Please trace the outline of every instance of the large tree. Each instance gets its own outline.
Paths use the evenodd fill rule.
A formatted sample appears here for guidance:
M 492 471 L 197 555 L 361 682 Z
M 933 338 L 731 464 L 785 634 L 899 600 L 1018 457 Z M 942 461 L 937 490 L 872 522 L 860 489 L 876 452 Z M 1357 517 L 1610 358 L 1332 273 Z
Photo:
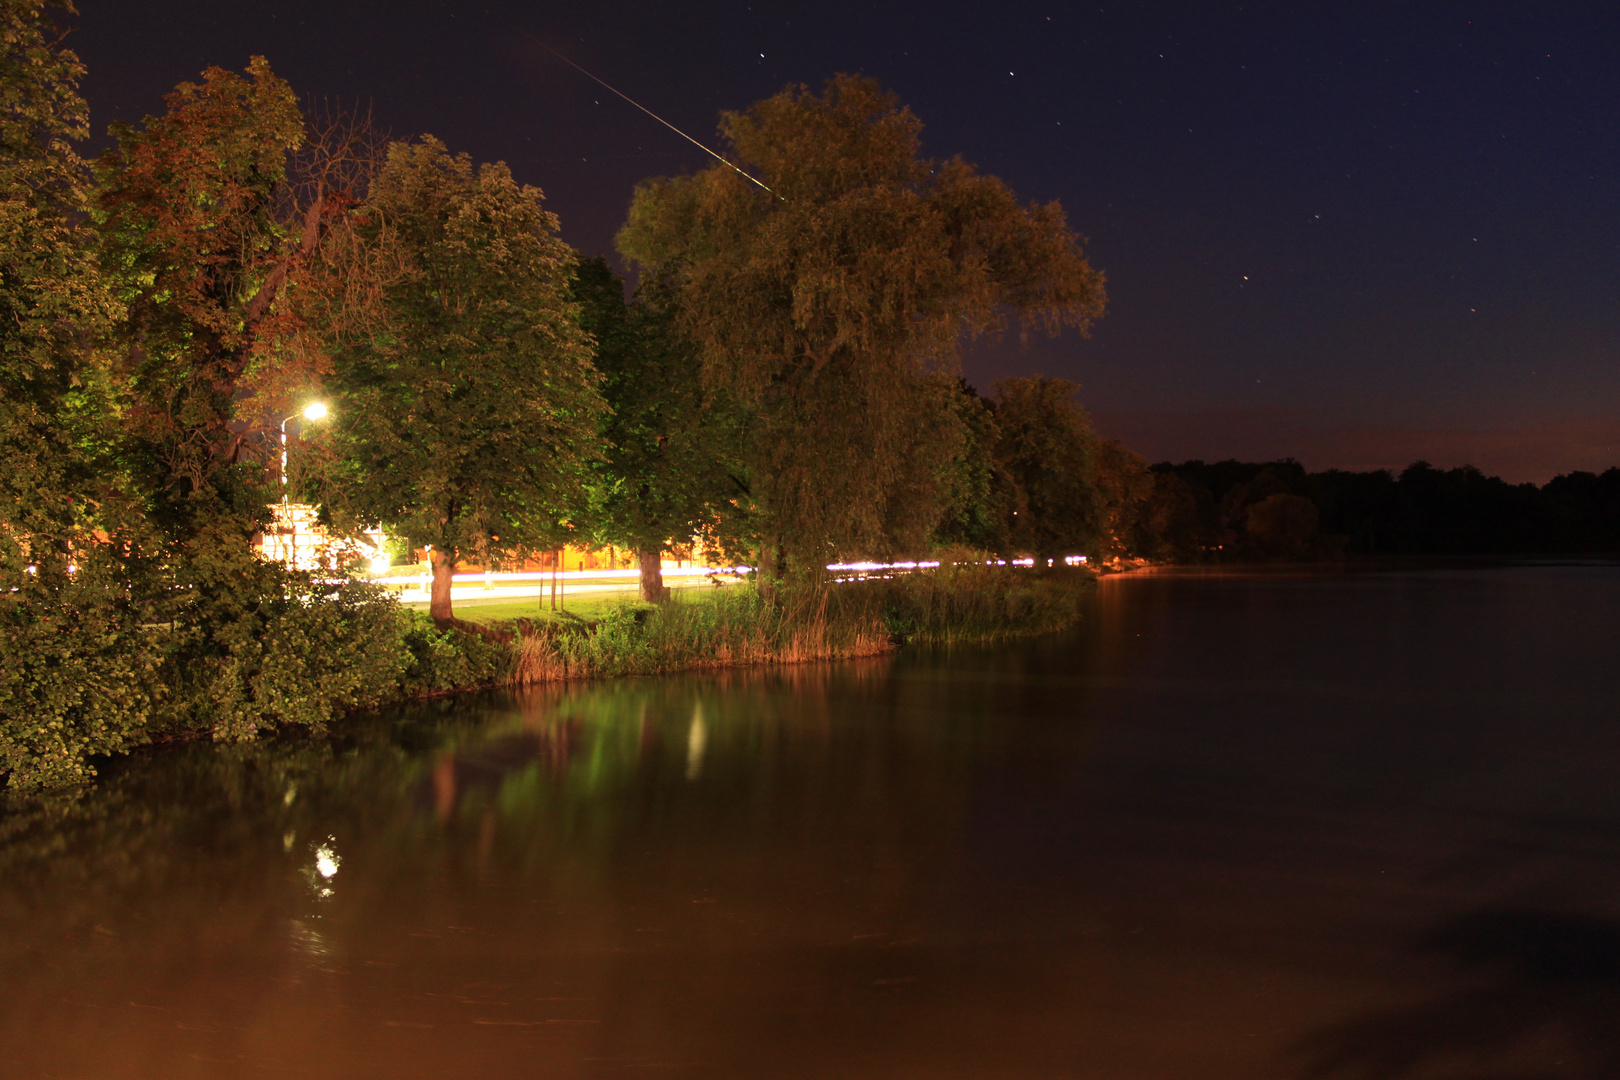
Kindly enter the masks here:
M 582 262 L 574 285 L 582 325 L 595 340 L 595 365 L 603 377 L 602 392 L 611 410 L 605 427 L 606 455 L 596 470 L 593 531 L 598 540 L 635 551 L 638 559 L 642 600 L 660 603 L 669 593 L 662 580 L 661 558 L 670 547 L 688 545 L 699 532 L 713 533 L 719 515 L 747 496 L 735 474 L 738 415 L 726 395 L 704 390 L 696 349 L 677 332 L 675 294 L 665 283 L 649 277 L 627 303 L 623 282 L 603 259 Z
M 1008 538 L 1011 547 L 1044 559 L 1097 550 L 1108 524 L 1109 507 L 1097 483 L 1099 440 L 1073 396 L 1079 387 L 1067 380 L 1037 376 L 996 380 L 997 461 L 1014 483 L 1015 496 Z
M 202 546 L 222 541 L 210 527 L 224 510 L 250 532 L 264 473 L 243 451 L 252 445 L 236 414 L 261 326 L 285 283 L 291 230 L 277 210 L 287 178 L 288 155 L 303 144 L 304 126 L 295 96 L 261 57 L 254 57 L 245 75 L 210 67 L 199 84 L 183 83 L 166 98 L 167 111 L 137 127 L 114 125 L 118 145 L 100 158 L 99 210 L 107 266 L 128 306 L 122 377 L 131 399 L 127 423 L 129 461 L 152 496 L 154 517 L 177 542 L 199 529 L 210 534 Z
M 113 125 L 118 145 L 100 158 L 98 206 L 107 267 L 128 307 L 122 377 L 130 402 L 127 434 L 131 460 L 155 495 L 157 518 L 176 536 L 225 504 L 249 523 L 264 513 L 262 484 L 276 460 L 278 421 L 316 387 L 330 365 L 316 327 L 331 324 L 339 298 L 352 322 L 367 308 L 358 299 L 375 295 L 374 266 L 353 256 L 351 209 L 380 162 L 378 142 L 363 119 L 327 114 L 309 123 L 287 83 L 260 56 L 242 73 L 209 67 L 199 83 L 183 83 L 166 97 L 166 112 L 137 126 Z
M 961 378 L 952 402 L 966 435 L 949 471 L 949 497 L 946 510 L 936 529 L 935 542 L 962 545 L 982 552 L 1006 551 L 1015 494 L 1013 482 L 996 457 L 999 439 L 994 402 L 980 397 L 976 389 Z
M 77 88 L 84 69 L 72 52 L 63 49 L 54 16 L 73 13 L 70 3 L 0 0 L 0 462 L 0 774 L 14 791 L 41 783 L 77 781 L 94 774 L 85 756 L 124 748 L 143 723 L 152 704 L 150 636 L 131 604 L 121 523 L 124 498 L 107 453 L 116 425 L 103 345 L 120 312 L 99 271 L 94 231 L 85 222 L 90 203 L 90 172 L 72 145 L 87 136 L 88 110 Z
M 745 477 L 759 512 L 761 558 L 769 579 L 789 567 L 812 573 L 830 557 L 897 548 L 929 533 L 948 498 L 950 465 L 963 437 L 949 394 L 959 338 L 1021 322 L 1026 326 L 1086 328 L 1103 310 L 1103 287 L 1057 203 L 1021 205 L 1004 184 L 958 159 L 935 161 L 920 155 L 918 119 L 869 78 L 837 76 L 819 93 L 795 85 L 741 113 L 724 113 L 720 130 L 732 160 L 759 180 L 764 189 L 722 163 L 691 176 L 648 181 L 638 188 L 618 245 L 628 258 L 679 283 L 682 328 L 700 348 L 707 380 L 741 395 L 753 408 Z
M 84 70 L 73 53 L 59 48 L 51 8 L 71 14 L 71 4 L 47 4 L 39 0 L 0 0 L 0 457 L 0 565 L 9 573 L 69 561 L 72 547 L 88 525 L 87 502 L 103 490 L 92 452 L 105 433 L 99 422 L 107 404 L 100 343 L 120 313 L 98 270 L 94 232 L 85 226 L 90 190 L 88 169 L 71 144 L 86 137 L 88 110 L 77 89 Z
M 326 384 L 333 398 L 332 445 L 347 481 L 333 506 L 430 548 L 433 569 L 431 613 L 440 622 L 452 622 L 451 577 L 456 562 L 474 555 L 486 560 L 551 546 L 565 535 L 568 520 L 584 508 L 588 465 L 599 453 L 598 429 L 604 407 L 596 386 L 590 338 L 581 330 L 569 286 L 577 258 L 557 236 L 557 218 L 543 208 L 540 190 L 516 184 L 504 163 L 478 165 L 428 136 L 417 142 L 394 144 L 356 217 L 360 256 L 381 267 L 369 318 L 341 322 L 332 340 L 334 372 Z

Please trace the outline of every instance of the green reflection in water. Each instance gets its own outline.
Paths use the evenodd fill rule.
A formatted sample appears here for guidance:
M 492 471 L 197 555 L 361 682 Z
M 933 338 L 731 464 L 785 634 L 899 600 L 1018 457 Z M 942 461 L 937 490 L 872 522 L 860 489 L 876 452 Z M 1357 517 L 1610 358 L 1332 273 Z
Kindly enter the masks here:
M 442 1069 L 497 1027 L 576 1022 L 619 1054 L 698 1042 L 724 1046 L 734 1025 L 759 1024 L 762 1039 L 805 1009 L 850 1008 L 850 987 L 865 995 L 918 978 L 926 935 L 973 800 L 974 784 L 1042 708 L 1072 710 L 1074 700 L 1032 701 L 1020 665 L 1040 662 L 1041 645 L 1018 651 L 973 650 L 671 679 L 624 680 L 436 703 L 353 721 L 329 739 L 288 738 L 241 746 L 192 745 L 149 751 L 109 770 L 101 785 L 9 811 L 0 823 L 0 1037 L 21 1067 L 89 1076 L 126 1076 L 132 1046 L 151 1061 L 255 1061 L 293 1075 L 371 1075 L 382 1061 L 413 1067 L 437 1053 Z M 449 1023 L 471 1044 L 411 1043 L 396 1025 L 440 1032 Z M 630 1006 L 664 1017 L 650 1028 L 607 1033 Z

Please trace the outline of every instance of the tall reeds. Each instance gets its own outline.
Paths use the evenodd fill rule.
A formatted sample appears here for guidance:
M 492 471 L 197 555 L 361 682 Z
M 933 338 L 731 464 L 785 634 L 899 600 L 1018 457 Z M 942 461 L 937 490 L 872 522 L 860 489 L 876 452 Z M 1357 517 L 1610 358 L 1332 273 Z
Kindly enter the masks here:
M 941 569 L 925 573 L 779 591 L 774 603 L 763 598 L 750 586 L 733 586 L 698 595 L 680 594 L 659 608 L 627 604 L 597 621 L 521 620 L 514 624 L 512 682 L 522 685 L 593 676 L 646 675 L 767 663 L 793 663 L 877 655 L 911 639 L 942 642 L 991 639 L 1063 629 L 1078 619 L 1080 598 L 1093 579 L 1081 570 L 1047 574 L 980 566 Z

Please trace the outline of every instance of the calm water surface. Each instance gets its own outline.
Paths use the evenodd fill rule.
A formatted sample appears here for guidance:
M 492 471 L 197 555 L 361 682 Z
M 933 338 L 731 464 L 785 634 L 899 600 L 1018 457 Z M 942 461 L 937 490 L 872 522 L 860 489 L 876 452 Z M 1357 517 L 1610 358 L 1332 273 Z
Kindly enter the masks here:
M 0 1077 L 189 1079 L 193 1077 L 1392 1078 L 1620 1077 L 1620 569 L 1550 566 L 1408 573 L 1159 575 L 1106 580 L 1078 632 L 1000 647 L 908 652 L 877 662 L 595 685 L 454 703 L 348 725 L 334 739 L 154 752 L 111 770 L 97 790 L 0 819 Z

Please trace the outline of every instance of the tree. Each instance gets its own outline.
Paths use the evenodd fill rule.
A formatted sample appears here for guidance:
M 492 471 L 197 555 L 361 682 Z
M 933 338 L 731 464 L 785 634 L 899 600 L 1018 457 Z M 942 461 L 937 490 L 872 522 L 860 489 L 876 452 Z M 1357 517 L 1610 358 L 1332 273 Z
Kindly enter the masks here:
M 99 271 L 94 231 L 85 223 L 91 199 L 88 169 L 71 144 L 86 137 L 88 110 L 77 88 L 84 69 L 74 54 L 60 47 L 54 13 L 74 13 L 70 3 L 0 0 L 0 460 L 0 735 L 0 771 L 13 791 L 44 783 L 74 782 L 94 774 L 85 756 L 122 749 L 138 732 L 152 704 L 152 651 L 131 602 L 122 526 L 124 497 L 107 450 L 117 423 L 103 345 L 121 312 Z
M 935 535 L 937 543 L 957 544 L 985 552 L 1001 551 L 1006 547 L 1015 494 L 1011 479 L 996 459 L 999 435 L 994 402 L 980 397 L 976 389 L 960 378 L 953 404 L 965 436 L 949 472 L 949 498 Z
M 454 564 L 470 554 L 497 560 L 503 552 L 543 549 L 565 536 L 567 522 L 584 507 L 587 466 L 599 456 L 598 428 L 604 411 L 587 336 L 580 328 L 569 288 L 576 256 L 557 236 L 557 218 L 543 208 L 540 190 L 516 184 L 504 163 L 475 166 L 469 155 L 453 155 L 437 140 L 427 136 L 417 143 L 394 143 L 357 216 L 356 233 L 366 258 L 387 266 L 371 318 L 334 324 L 331 444 L 345 480 L 343 490 L 328 493 L 329 511 L 354 516 L 429 547 L 433 569 L 431 615 L 443 624 L 452 623 L 451 583 Z
M 257 56 L 245 75 L 210 67 L 199 84 L 183 83 L 166 97 L 167 113 L 147 119 L 141 129 L 115 124 L 116 146 L 97 163 L 101 184 L 98 201 L 106 264 L 128 308 L 121 376 L 128 391 L 127 458 L 151 496 L 154 518 L 173 540 L 186 543 L 197 530 L 208 534 L 196 547 L 243 545 L 264 511 L 263 472 L 243 454 L 246 432 L 237 424 L 236 404 L 252 361 L 257 332 L 286 280 L 288 229 L 278 217 L 278 197 L 287 177 L 287 156 L 303 143 L 303 121 L 291 89 Z
M 99 423 L 108 406 L 101 342 L 120 313 L 98 270 L 94 234 L 83 222 L 89 206 L 88 170 L 71 143 L 87 136 L 88 109 L 76 89 L 84 70 L 74 53 L 58 48 L 50 8 L 72 14 L 70 3 L 48 5 L 41 0 L 0 0 L 0 279 L 0 451 L 6 463 L 0 474 L 0 559 L 9 589 L 26 564 L 64 566 L 91 523 L 87 510 L 102 489 L 93 450 L 105 444 L 106 429 Z
M 723 113 L 721 131 L 733 159 L 760 179 L 767 192 L 721 164 L 691 176 L 640 184 L 618 244 L 628 258 L 678 285 L 681 327 L 699 347 L 708 385 L 729 387 L 752 409 L 744 477 L 759 512 L 761 562 L 771 579 L 788 566 L 812 573 L 831 556 L 893 549 L 933 530 L 948 498 L 950 465 L 964 436 L 947 394 L 960 336 L 1002 329 L 1013 317 L 1028 326 L 1085 328 L 1103 311 L 1103 277 L 1090 268 L 1057 203 L 1021 206 L 1004 184 L 958 159 L 940 162 L 920 156 L 918 119 L 870 79 L 837 75 L 819 94 L 795 85 L 741 113 Z
M 1086 417 L 1073 399 L 1077 386 L 1066 380 L 1040 376 L 998 380 L 994 385 L 997 402 L 996 417 L 999 429 L 997 458 L 1012 479 L 1018 495 L 1009 537 L 1013 547 L 1043 559 L 1096 549 L 1106 523 L 1106 506 L 1096 483 L 1098 441 Z
M 1101 507 L 1101 521 L 1098 538 L 1089 552 L 1101 558 L 1125 558 L 1149 555 L 1157 545 L 1153 517 L 1156 483 L 1145 459 L 1124 447 L 1118 440 L 1097 439 L 1094 451 L 1095 469 L 1093 481 Z
M 605 427 L 606 455 L 597 468 L 593 530 L 599 540 L 637 552 L 643 601 L 660 602 L 669 594 L 662 581 L 661 555 L 671 545 L 688 544 L 698 532 L 712 530 L 717 517 L 742 491 L 732 474 L 738 416 L 721 395 L 705 392 L 696 350 L 677 334 L 675 296 L 666 283 L 649 277 L 627 304 L 622 281 L 601 258 L 581 262 L 574 285 L 582 326 L 595 340 L 595 366 L 602 376 L 601 390 L 611 411 Z

